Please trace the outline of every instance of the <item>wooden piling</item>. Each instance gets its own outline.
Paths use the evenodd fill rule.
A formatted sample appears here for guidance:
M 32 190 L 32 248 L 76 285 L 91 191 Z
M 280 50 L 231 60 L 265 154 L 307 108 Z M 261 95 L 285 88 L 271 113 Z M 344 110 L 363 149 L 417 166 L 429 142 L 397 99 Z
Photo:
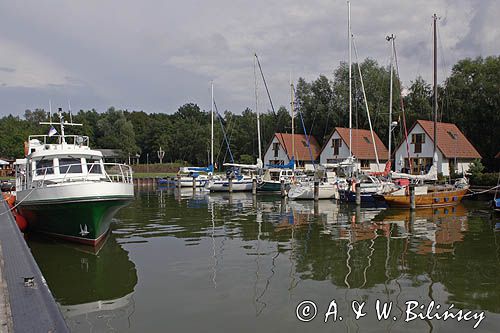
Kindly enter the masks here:
M 355 198 L 356 205 L 361 205 L 361 196 L 360 183 L 356 183 L 355 186 L 356 200 Z
M 410 202 L 410 208 L 411 210 L 415 210 L 416 209 L 415 194 L 415 185 L 413 184 L 409 184 Z
M 193 192 L 196 188 L 196 179 L 193 175 L 192 180 L 192 186 Z
M 286 193 L 284 179 L 281 179 L 280 182 L 280 186 L 281 196 L 282 198 L 286 197 Z
M 252 194 L 255 195 L 256 195 L 257 191 L 257 179 L 254 177 L 252 180 Z
M 319 182 L 320 181 L 316 180 L 314 182 L 314 200 L 317 201 L 319 200 Z
M 179 175 L 177 175 L 177 186 L 180 192 L 181 186 L 181 176 Z
M 228 189 L 229 193 L 232 193 L 233 191 L 233 178 L 231 175 L 228 180 Z

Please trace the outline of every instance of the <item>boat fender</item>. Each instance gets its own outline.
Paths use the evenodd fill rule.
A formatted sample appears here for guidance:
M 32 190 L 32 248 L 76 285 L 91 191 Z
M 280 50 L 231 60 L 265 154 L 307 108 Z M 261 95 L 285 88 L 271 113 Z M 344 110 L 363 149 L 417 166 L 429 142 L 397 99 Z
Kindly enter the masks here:
M 20 231 L 24 232 L 27 228 L 28 224 L 27 221 L 22 215 L 18 214 L 15 217 L 16 223 L 18 226 L 20 230 Z

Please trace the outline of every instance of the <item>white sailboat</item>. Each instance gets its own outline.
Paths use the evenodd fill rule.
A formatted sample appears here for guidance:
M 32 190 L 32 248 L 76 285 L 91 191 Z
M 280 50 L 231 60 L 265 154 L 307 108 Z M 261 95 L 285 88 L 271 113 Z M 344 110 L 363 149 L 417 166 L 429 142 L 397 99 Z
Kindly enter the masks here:
M 219 177 L 212 174 L 210 178 L 205 184 L 205 188 L 212 192 L 232 192 L 251 191 L 253 184 L 253 176 L 241 173 L 242 170 L 255 170 L 259 165 L 247 165 L 231 163 L 225 164 L 225 166 L 230 166 L 231 168 L 225 177 Z M 214 96 L 213 81 L 211 87 L 211 165 L 214 165 L 214 123 Z

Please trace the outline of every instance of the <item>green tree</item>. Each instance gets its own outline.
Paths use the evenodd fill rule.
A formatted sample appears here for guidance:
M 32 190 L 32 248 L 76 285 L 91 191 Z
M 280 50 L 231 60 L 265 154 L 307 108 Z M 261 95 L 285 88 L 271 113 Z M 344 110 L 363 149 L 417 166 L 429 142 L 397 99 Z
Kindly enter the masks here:
M 140 150 L 135 141 L 135 132 L 132 123 L 128 120 L 126 118 L 123 111 L 114 109 L 112 106 L 97 123 L 97 130 L 98 136 L 97 141 L 98 145 L 102 148 L 120 149 L 124 154 L 125 156 L 134 155 L 140 152 Z

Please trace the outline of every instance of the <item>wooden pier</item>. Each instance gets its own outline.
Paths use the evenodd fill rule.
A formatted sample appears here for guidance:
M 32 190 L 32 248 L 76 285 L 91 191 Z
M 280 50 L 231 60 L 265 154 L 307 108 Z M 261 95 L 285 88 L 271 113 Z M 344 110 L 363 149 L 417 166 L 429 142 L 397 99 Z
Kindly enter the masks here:
M 68 332 L 68 328 L 39 268 L 34 259 L 3 197 L 0 201 L 0 333 L 9 332 Z

